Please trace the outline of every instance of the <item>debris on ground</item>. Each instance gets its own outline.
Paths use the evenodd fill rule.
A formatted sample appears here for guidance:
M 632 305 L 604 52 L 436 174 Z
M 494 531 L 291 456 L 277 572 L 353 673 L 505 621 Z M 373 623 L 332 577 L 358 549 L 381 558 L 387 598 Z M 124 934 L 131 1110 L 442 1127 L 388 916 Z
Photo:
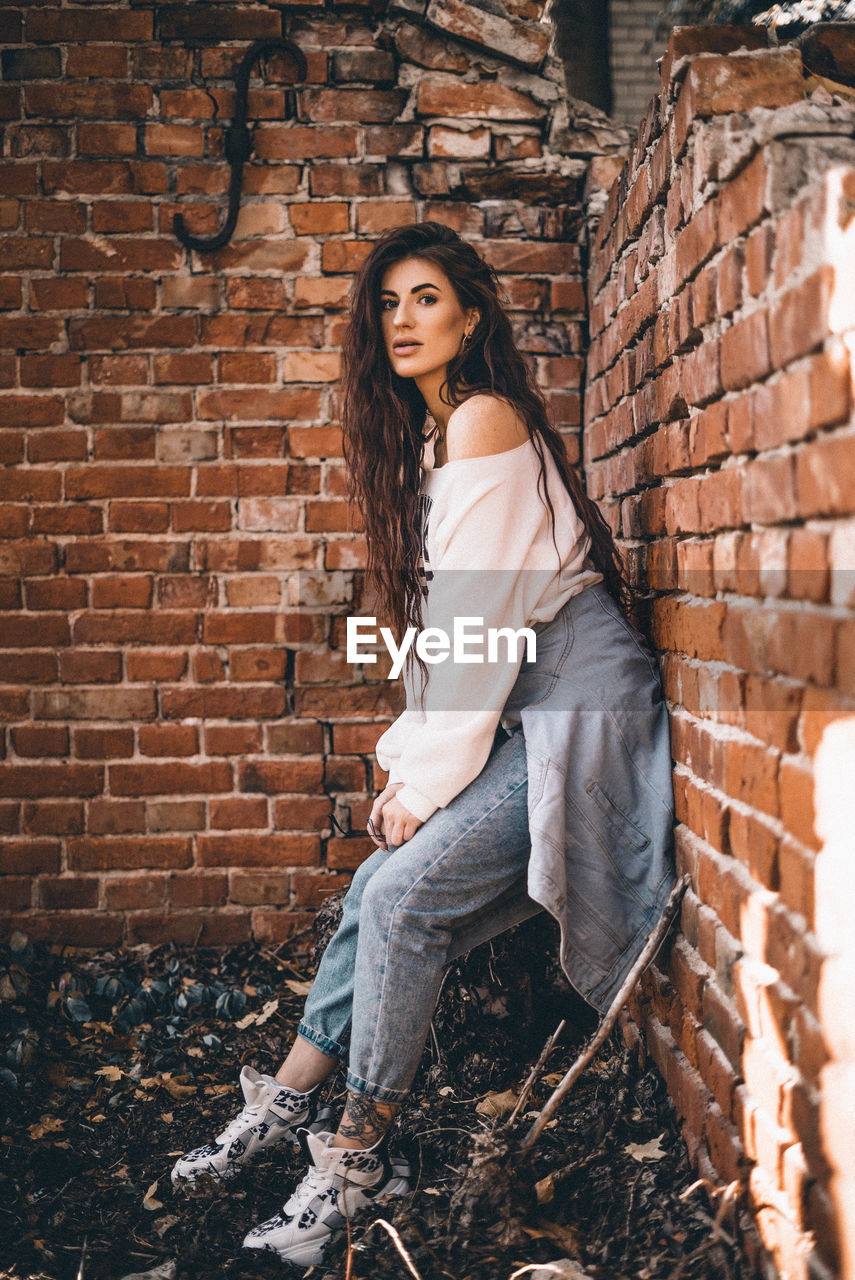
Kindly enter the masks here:
M 242 1064 L 275 1071 L 293 1037 L 313 970 L 306 955 L 287 945 L 273 951 L 246 945 L 222 951 L 167 945 L 95 953 L 32 944 L 18 932 L 0 950 L 0 1270 L 10 1280 L 266 1280 L 286 1273 L 273 1255 L 240 1256 L 244 1232 L 281 1206 L 302 1170 L 290 1148 L 271 1150 L 231 1181 L 193 1196 L 172 1189 L 169 1173 L 178 1155 L 219 1133 L 240 1108 L 237 1078 Z M 414 1191 L 353 1220 L 350 1237 L 335 1241 L 324 1267 L 305 1273 L 312 1280 L 418 1276 L 422 1280 L 510 1280 L 511 1275 L 599 1280 L 695 1280 L 708 1277 L 748 1280 L 755 1274 L 739 1244 L 739 1201 L 710 1198 L 688 1163 L 675 1113 L 660 1077 L 613 1033 L 525 1158 L 514 1147 L 596 1026 L 595 1013 L 569 989 L 555 959 L 555 924 L 543 914 L 471 952 L 447 971 L 426 1052 L 394 1141 L 414 1163 Z M 567 1023 L 510 1129 L 506 1123 L 532 1066 L 561 1019 Z M 340 1109 L 345 1085 L 340 1074 L 328 1086 L 329 1101 Z M 334 902 L 319 914 L 319 934 L 335 929 Z

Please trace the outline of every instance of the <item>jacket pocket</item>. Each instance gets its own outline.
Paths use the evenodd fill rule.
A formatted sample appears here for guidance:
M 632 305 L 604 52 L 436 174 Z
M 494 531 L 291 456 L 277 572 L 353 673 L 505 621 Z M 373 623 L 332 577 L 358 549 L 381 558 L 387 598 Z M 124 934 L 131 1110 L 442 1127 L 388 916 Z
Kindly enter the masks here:
M 622 810 L 601 788 L 594 779 L 586 786 L 586 792 L 595 801 L 601 812 L 617 846 L 627 846 L 640 853 L 647 849 L 650 843 L 649 837 L 638 827 L 631 817 Z
M 527 795 L 527 803 L 530 816 L 542 797 L 549 766 L 548 758 L 535 751 L 526 744 L 526 755 L 528 772 Z

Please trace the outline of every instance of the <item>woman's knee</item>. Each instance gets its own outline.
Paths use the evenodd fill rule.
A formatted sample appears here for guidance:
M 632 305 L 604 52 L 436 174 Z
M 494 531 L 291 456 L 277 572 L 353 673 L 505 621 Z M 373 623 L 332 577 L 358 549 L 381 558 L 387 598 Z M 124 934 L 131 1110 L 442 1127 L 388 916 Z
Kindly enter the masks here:
M 345 897 L 344 902 L 347 909 L 359 910 L 366 887 L 381 869 L 390 855 L 388 851 L 378 849 L 363 862 L 355 871 Z
M 359 907 L 360 929 L 366 921 L 376 926 L 385 926 L 391 919 L 400 897 L 395 885 L 391 883 L 385 867 L 377 870 L 362 886 Z
M 451 924 L 451 917 L 460 911 L 459 905 L 450 911 L 446 893 L 434 882 L 435 877 L 415 875 L 413 868 L 404 858 L 387 864 L 374 875 L 365 886 L 360 905 L 359 926 L 361 932 L 365 927 L 390 937 L 393 932 L 416 936 L 437 931 L 444 936 Z

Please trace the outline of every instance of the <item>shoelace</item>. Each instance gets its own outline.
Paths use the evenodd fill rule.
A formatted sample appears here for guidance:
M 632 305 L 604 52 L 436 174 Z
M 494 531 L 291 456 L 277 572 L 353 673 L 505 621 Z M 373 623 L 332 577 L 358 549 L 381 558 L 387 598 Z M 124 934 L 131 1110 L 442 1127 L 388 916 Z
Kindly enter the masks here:
M 215 1141 L 220 1144 L 239 1136 L 242 1132 L 260 1119 L 262 1115 L 267 1109 L 268 1104 L 266 1100 L 253 1104 L 247 1104 L 240 1113 L 223 1131 Z
M 314 1166 L 309 1169 L 295 1189 L 284 1207 L 289 1213 L 296 1214 L 306 1208 L 316 1194 L 329 1190 L 331 1182 L 328 1172 Z

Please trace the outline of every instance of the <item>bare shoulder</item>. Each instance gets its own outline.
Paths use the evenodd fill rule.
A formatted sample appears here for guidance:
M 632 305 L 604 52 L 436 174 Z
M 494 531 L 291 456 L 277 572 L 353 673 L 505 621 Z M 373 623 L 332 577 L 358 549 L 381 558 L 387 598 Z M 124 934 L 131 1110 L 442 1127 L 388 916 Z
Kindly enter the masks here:
M 449 418 L 446 439 L 448 461 L 465 458 L 487 456 L 518 447 L 530 437 L 524 419 L 510 403 L 502 397 L 488 393 L 476 393 L 456 408 Z

